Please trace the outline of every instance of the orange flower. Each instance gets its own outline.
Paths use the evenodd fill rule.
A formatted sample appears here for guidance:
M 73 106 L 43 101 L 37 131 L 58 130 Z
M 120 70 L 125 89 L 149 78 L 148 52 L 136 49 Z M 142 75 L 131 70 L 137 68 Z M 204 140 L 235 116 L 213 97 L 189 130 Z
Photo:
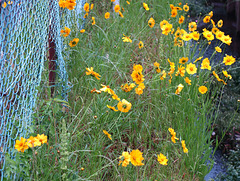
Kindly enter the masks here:
M 119 4 L 115 5 L 114 9 L 117 14 L 120 10 L 121 9 Z
M 72 47 L 76 46 L 79 41 L 79 39 L 78 38 L 74 38 L 71 42 L 70 40 L 69 46 Z
M 198 89 L 201 94 L 205 94 L 207 91 L 208 90 L 206 86 L 200 86 L 199 89 Z
M 109 19 L 110 18 L 110 14 L 111 13 L 107 12 L 105 14 L 105 19 Z
M 71 30 L 69 30 L 71 29 L 65 26 L 65 30 L 61 30 L 60 32 L 62 37 L 62 35 L 65 37 L 69 36 Z
M 233 65 L 231 64 L 235 63 L 236 60 L 235 59 L 233 56 L 226 55 L 223 59 L 223 63 L 225 63 L 225 65 Z

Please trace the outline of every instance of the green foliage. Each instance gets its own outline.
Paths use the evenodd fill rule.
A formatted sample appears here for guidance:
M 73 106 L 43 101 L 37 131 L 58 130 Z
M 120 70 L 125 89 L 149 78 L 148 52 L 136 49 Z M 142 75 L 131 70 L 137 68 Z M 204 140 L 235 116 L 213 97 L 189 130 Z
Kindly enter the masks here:
M 29 150 L 25 153 L 18 153 L 17 150 L 13 150 L 12 152 L 15 156 L 14 160 L 13 158 L 12 160 L 10 156 L 7 152 L 5 155 L 5 164 L 6 166 L 4 174 L 4 180 L 10 180 L 14 178 L 16 179 L 14 180 L 19 180 L 20 178 L 29 179 L 30 177 L 30 173 L 31 165 L 29 161 L 31 160 L 32 156 L 32 152 L 33 151 Z
M 221 174 L 218 176 L 219 180 L 228 181 L 236 181 L 240 180 L 240 150 L 238 149 L 239 150 L 234 151 L 236 150 L 231 150 L 229 155 L 231 156 L 226 157 L 228 161 L 227 162 L 227 169 L 225 174 Z
M 213 8 L 209 2 L 209 0 L 188 0 L 188 2 L 190 9 L 190 16 L 193 17 L 197 17 L 207 14 L 211 11 L 212 11 Z

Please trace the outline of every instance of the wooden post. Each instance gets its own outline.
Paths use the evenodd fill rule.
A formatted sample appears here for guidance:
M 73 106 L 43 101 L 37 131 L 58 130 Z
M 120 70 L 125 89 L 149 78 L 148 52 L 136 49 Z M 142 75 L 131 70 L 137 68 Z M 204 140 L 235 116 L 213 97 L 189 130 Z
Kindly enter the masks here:
M 49 64 L 48 62 L 49 68 L 49 86 L 51 86 L 51 97 L 55 96 L 54 95 L 54 90 L 56 75 L 56 62 L 57 58 L 56 49 L 56 44 L 54 38 L 54 27 L 56 22 L 54 21 L 53 10 L 54 12 L 53 5 L 55 0 L 50 0 L 49 2 L 50 12 L 49 12 L 50 14 L 49 19 L 50 17 L 49 23 L 50 21 L 49 30 L 48 42 L 49 44 Z

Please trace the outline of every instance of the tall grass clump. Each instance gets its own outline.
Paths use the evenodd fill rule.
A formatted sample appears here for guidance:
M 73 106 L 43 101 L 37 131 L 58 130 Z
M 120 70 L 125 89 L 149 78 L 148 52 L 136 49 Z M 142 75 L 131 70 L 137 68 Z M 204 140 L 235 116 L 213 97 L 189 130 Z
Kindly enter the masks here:
M 48 134 L 48 146 L 41 147 L 38 152 L 35 166 L 39 170 L 33 174 L 35 178 L 58 180 L 153 180 L 202 180 L 208 171 L 207 161 L 212 150 L 211 145 L 212 124 L 215 118 L 212 114 L 217 91 L 211 84 L 216 79 L 222 87 L 231 76 L 226 72 L 222 73 L 211 63 L 212 57 L 204 58 L 204 51 L 199 52 L 197 47 L 210 44 L 213 39 L 219 39 L 219 45 L 214 54 L 220 53 L 222 44 L 231 44 L 231 38 L 219 30 L 222 22 L 212 22 L 212 11 L 204 17 L 203 21 L 209 24 L 209 29 L 204 29 L 202 33 L 197 32 L 197 22 L 188 22 L 187 13 L 190 7 L 175 0 L 169 1 L 150 0 L 145 2 L 132 0 L 122 1 L 120 5 L 115 5 L 109 0 L 90 2 L 89 0 L 84 6 L 85 28 L 80 30 L 75 27 L 63 27 L 61 32 L 67 47 L 64 52 L 65 61 L 67 62 L 69 79 L 73 86 L 69 95 L 69 102 L 48 98 L 43 101 L 36 113 L 36 124 L 34 134 L 38 132 Z M 228 66 L 235 62 L 234 57 L 226 55 L 222 64 Z M 68 11 L 67 1 L 60 0 L 59 4 L 62 11 Z M 65 108 L 60 107 L 65 103 Z M 65 144 L 68 148 L 63 148 Z

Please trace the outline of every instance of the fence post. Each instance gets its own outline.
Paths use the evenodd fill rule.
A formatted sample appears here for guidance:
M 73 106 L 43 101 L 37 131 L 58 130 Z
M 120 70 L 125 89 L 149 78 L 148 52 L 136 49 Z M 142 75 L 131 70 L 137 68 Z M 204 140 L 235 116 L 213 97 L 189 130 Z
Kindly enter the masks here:
M 50 23 L 49 28 L 49 34 L 48 38 L 49 48 L 49 58 L 48 56 L 49 62 L 48 61 L 49 71 L 49 85 L 51 88 L 51 97 L 55 96 L 54 95 L 54 90 L 56 75 L 56 63 L 57 57 L 56 50 L 56 46 L 54 34 L 55 27 L 54 27 L 56 22 L 55 22 L 53 5 L 55 0 L 50 0 L 49 3 L 50 10 L 49 15 L 50 13 L 49 19 Z

